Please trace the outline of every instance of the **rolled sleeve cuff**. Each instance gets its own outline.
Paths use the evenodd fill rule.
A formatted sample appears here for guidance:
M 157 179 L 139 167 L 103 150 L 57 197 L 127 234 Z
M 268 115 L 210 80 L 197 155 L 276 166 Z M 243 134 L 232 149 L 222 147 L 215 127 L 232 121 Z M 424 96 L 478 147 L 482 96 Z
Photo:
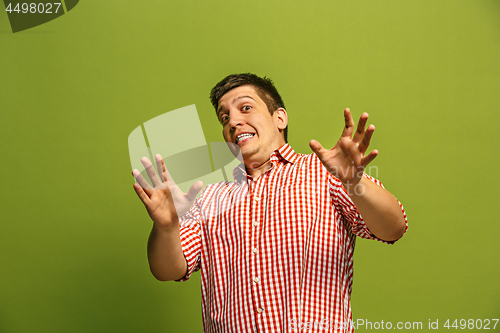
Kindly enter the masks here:
M 344 218 L 351 226 L 353 234 L 362 238 L 376 240 L 386 244 L 393 244 L 398 240 L 391 241 L 387 241 L 379 238 L 372 234 L 366 225 L 361 215 L 358 211 L 347 192 L 339 180 L 332 176 L 330 179 L 330 193 L 334 199 L 338 208 L 341 212 Z M 377 179 L 365 173 L 364 176 L 374 183 L 384 188 L 383 184 Z M 399 199 L 398 202 L 404 216 L 405 224 L 405 228 L 404 233 L 406 233 L 408 226 L 406 213 Z
M 194 230 L 190 228 L 181 225 L 180 230 L 180 237 L 182 248 L 183 253 L 187 263 L 187 271 L 185 276 L 178 280 L 176 280 L 177 282 L 188 281 L 192 273 L 200 269 L 200 265 L 201 245 L 200 235 Z

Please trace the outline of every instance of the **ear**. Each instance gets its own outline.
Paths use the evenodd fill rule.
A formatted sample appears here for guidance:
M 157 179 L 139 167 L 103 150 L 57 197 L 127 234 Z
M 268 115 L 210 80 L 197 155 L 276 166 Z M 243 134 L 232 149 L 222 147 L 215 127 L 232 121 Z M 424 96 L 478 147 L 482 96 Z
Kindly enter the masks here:
M 276 122 L 277 122 L 277 126 L 279 130 L 283 130 L 287 127 L 288 121 L 287 111 L 283 108 L 279 108 L 274 111 L 273 116 L 274 117 Z

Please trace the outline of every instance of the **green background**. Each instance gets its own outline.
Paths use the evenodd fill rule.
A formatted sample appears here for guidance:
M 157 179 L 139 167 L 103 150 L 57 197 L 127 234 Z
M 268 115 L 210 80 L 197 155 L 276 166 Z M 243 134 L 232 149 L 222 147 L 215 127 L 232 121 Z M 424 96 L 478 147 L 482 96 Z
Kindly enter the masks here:
M 333 147 L 343 128 L 342 110 L 349 106 L 356 118 L 366 111 L 377 128 L 371 145 L 381 153 L 373 163 L 383 184 L 403 202 L 410 222 L 407 234 L 393 246 L 357 239 L 352 300 L 353 317 L 373 321 L 423 321 L 425 329 L 429 319 L 442 325 L 446 319 L 483 319 L 500 317 L 499 255 L 498 134 L 500 95 L 500 1 L 285 1 L 235 0 L 147 1 L 81 1 L 70 13 L 36 28 L 13 34 L 5 12 L 0 14 L 1 195 L 0 272 L 0 332 L 201 332 L 201 306 L 198 273 L 188 283 L 158 282 L 150 274 L 145 253 L 151 222 L 133 189 L 127 143 L 128 134 L 140 124 L 167 111 L 196 103 L 207 141 L 221 141 L 221 130 L 208 99 L 209 89 L 224 76 L 237 72 L 252 72 L 273 78 L 289 112 L 289 142 L 298 152 L 309 153 L 308 141 L 315 138 L 325 146 Z

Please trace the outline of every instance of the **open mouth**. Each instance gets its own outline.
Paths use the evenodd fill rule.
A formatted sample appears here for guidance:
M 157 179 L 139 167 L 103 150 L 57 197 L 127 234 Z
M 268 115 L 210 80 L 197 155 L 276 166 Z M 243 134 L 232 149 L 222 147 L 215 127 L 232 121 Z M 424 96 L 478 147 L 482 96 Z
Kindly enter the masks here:
M 256 134 L 254 133 L 242 133 L 236 137 L 236 144 L 240 144 L 239 143 L 244 141 L 254 136 Z

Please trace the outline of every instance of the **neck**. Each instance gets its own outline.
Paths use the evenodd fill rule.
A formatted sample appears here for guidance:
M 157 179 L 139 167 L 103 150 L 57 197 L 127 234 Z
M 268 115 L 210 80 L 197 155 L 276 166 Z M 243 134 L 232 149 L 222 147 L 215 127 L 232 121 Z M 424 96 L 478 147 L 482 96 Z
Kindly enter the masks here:
M 243 156 L 243 161 L 248 174 L 250 174 L 256 180 L 260 175 L 264 173 L 270 169 L 272 165 L 270 161 L 270 157 L 273 152 L 280 147 L 286 143 L 283 138 L 278 143 L 269 145 L 271 147 L 276 147 L 265 151 L 260 151 L 256 154 L 250 154 L 246 156 Z
M 269 159 L 268 160 L 262 163 L 254 161 L 250 162 L 251 161 L 244 161 L 245 166 L 247 171 L 252 177 L 254 179 L 256 179 L 261 175 L 270 169 L 272 165 Z

